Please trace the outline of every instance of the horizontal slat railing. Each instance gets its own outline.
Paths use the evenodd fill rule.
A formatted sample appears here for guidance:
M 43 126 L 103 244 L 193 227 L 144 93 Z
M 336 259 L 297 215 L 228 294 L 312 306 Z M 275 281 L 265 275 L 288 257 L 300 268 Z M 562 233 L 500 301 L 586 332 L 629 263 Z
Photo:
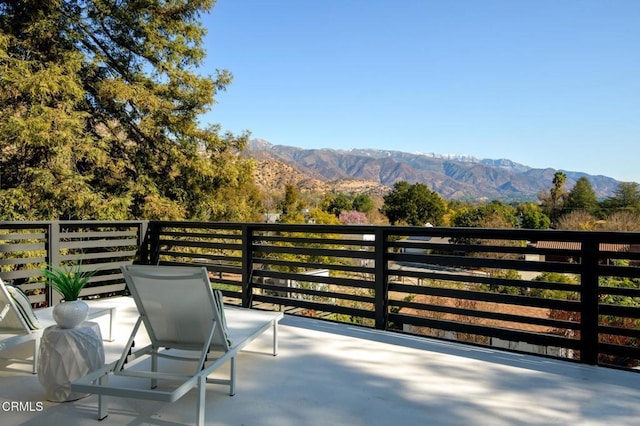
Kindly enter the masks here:
M 81 298 L 95 298 L 121 295 L 125 293 L 125 283 L 120 270 L 120 265 L 124 263 L 132 263 L 140 253 L 147 226 L 146 221 L 56 221 L 54 222 L 0 222 L 0 278 L 9 283 L 17 285 L 27 293 L 32 303 L 37 307 L 44 307 L 54 305 L 60 301 L 60 296 L 46 286 L 41 270 L 49 265 L 61 267 L 80 262 L 83 270 L 97 272 L 81 293 Z
M 44 285 L 39 269 L 47 263 L 64 264 L 78 260 L 97 273 L 82 296 L 91 297 L 119 294 L 126 290 L 118 266 L 135 261 L 152 264 L 206 266 L 214 286 L 223 291 L 227 303 L 280 311 L 370 327 L 569 359 L 592 364 L 600 363 L 630 367 L 640 364 L 640 233 L 462 228 L 421 228 L 417 227 L 305 225 L 149 221 L 145 222 L 13 222 L 0 224 L 0 277 L 29 291 L 32 302 L 45 305 L 57 302 Z
M 148 263 L 165 264 L 198 264 L 209 268 L 213 285 L 222 290 L 228 302 L 373 327 L 582 361 L 587 363 L 626 364 L 640 363 L 637 353 L 640 309 L 640 234 L 633 233 L 447 228 L 260 224 L 229 224 L 158 222 L 152 224 L 150 240 L 159 243 Z M 612 249 L 610 244 L 629 245 L 623 252 Z

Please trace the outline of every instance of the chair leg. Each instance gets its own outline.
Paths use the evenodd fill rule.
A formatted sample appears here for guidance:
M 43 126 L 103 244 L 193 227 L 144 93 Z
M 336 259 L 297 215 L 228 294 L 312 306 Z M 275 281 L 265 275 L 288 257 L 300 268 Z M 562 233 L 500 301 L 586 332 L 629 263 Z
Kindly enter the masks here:
M 201 426 L 205 425 L 205 405 L 206 383 L 206 376 L 202 375 L 198 375 L 198 393 L 197 410 L 197 414 L 196 425 Z
M 236 395 L 235 394 L 235 388 L 236 364 L 236 360 L 235 356 L 233 356 L 230 361 L 230 396 Z
M 98 420 L 102 420 L 108 416 L 108 397 L 102 394 L 99 394 L 98 399 L 98 405 L 99 403 L 98 412 Z M 108 381 L 108 374 L 99 378 L 99 385 L 103 386 L 107 385 Z
M 158 359 L 157 352 L 158 351 L 154 350 L 151 356 L 151 371 L 155 373 L 158 371 Z M 155 389 L 157 386 L 157 379 L 153 378 L 155 379 L 151 379 L 151 386 L 150 384 L 151 389 Z
M 109 320 L 109 333 L 108 340 L 109 342 L 113 342 L 114 341 L 113 336 L 113 326 L 115 309 L 117 308 L 113 307 L 110 309 Z
M 273 356 L 277 356 L 278 352 L 278 322 L 274 320 L 273 325 Z

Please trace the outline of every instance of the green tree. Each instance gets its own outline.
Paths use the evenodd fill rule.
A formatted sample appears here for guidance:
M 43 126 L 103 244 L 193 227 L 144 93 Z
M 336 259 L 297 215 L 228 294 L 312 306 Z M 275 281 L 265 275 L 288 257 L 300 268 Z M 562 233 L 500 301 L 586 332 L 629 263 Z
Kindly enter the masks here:
M 351 211 L 353 207 L 352 201 L 346 194 L 340 193 L 333 193 L 329 196 L 328 203 L 326 209 L 327 212 L 332 214 L 338 218 L 343 211 Z
M 638 188 L 638 183 L 632 182 L 621 182 L 616 189 L 613 196 L 602 201 L 601 208 L 609 215 L 618 211 L 622 211 L 622 210 L 636 213 L 640 213 L 640 191 Z
M 558 208 L 566 194 L 564 187 L 565 182 L 566 184 L 567 177 L 565 173 L 559 171 L 554 174 L 553 182 L 552 180 L 553 186 L 550 191 L 552 202 L 554 208 Z
M 609 276 L 600 276 L 598 282 L 598 288 L 636 289 L 640 288 L 640 280 L 633 278 Z M 633 330 L 637 329 L 640 325 L 640 320 L 630 317 L 623 316 L 601 315 L 599 321 L 601 326 Z M 555 290 L 540 288 L 531 288 L 531 296 L 563 300 L 580 300 L 580 291 Z M 599 297 L 599 304 L 632 307 L 639 307 L 640 303 L 636 298 L 615 294 L 609 294 L 605 291 Z M 580 282 L 578 276 L 553 272 L 545 272 L 534 279 L 534 281 L 576 285 Z M 629 337 L 622 335 L 603 333 L 600 338 L 603 343 L 638 347 L 638 339 L 634 337 Z M 580 312 L 552 309 L 549 314 L 549 318 L 558 320 L 576 322 L 580 321 Z M 616 356 L 600 354 L 599 362 L 615 364 L 620 361 Z M 570 335 L 574 331 L 563 328 L 556 328 L 554 333 L 564 335 Z M 623 261 L 618 261 L 620 266 L 629 266 Z M 630 366 L 637 365 L 636 359 Z
M 561 214 L 564 201 L 567 193 L 564 187 L 567 177 L 565 173 L 557 170 L 552 181 L 552 186 L 548 194 L 542 193 L 538 196 L 540 200 L 543 211 L 551 220 L 553 224 Z
M 400 181 L 395 184 L 393 188 L 388 194 L 384 196 L 384 204 L 380 210 L 389 220 L 392 225 L 403 222 L 415 226 L 422 226 L 429 222 L 434 225 L 438 225 L 442 223 L 443 217 L 446 210 L 446 203 L 437 193 L 430 190 L 422 183 L 410 184 L 405 181 Z
M 515 208 L 509 205 L 504 204 L 498 200 L 493 200 L 482 208 L 483 210 L 483 220 L 478 224 L 482 227 L 491 228 L 517 228 L 519 223 L 517 216 L 517 212 Z
M 575 185 L 567 195 L 562 209 L 563 213 L 566 213 L 577 210 L 583 210 L 592 214 L 596 213 L 598 206 L 598 202 L 596 194 L 589 180 L 585 177 L 580 177 L 577 181 Z
M 309 217 L 312 223 L 319 224 L 332 225 L 336 225 L 341 223 L 339 219 L 334 215 L 323 210 L 319 209 L 312 209 L 309 214 Z
M 577 292 L 570 292 L 559 290 L 553 290 L 541 288 L 533 288 L 529 291 L 531 296 L 567 300 L 577 300 L 579 297 Z M 534 278 L 533 281 L 542 282 L 548 282 L 566 284 L 578 284 L 577 277 L 573 275 L 554 272 L 543 272 L 543 273 Z
M 282 214 L 280 221 L 284 223 L 304 223 L 304 218 L 302 212 L 304 205 L 300 197 L 300 191 L 293 184 L 286 184 L 284 198 L 281 203 L 280 206 Z
M 369 195 L 365 194 L 359 194 L 354 197 L 352 203 L 353 209 L 359 212 L 367 213 L 373 210 L 374 206 L 373 201 Z
M 253 185 L 245 176 L 251 176 L 251 167 L 235 154 L 245 146 L 247 137 L 221 133 L 219 125 L 201 129 L 197 119 L 214 104 L 214 96 L 231 82 L 231 74 L 223 69 L 210 78 L 196 74 L 205 54 L 202 44 L 204 30 L 199 16 L 213 6 L 213 0 L 171 0 L 123 1 L 16 0 L 0 2 L 0 168 L 0 216 L 5 219 L 88 219 L 167 218 L 216 219 L 248 214 L 244 209 L 254 208 L 257 200 Z M 233 193 L 234 208 L 228 210 L 229 193 Z
M 518 295 L 526 295 L 528 290 L 526 287 L 509 285 L 497 284 L 490 284 L 485 287 L 490 291 L 497 293 L 505 294 Z M 506 269 L 508 270 L 493 270 L 489 271 L 489 275 L 493 278 L 497 278 L 516 281 L 522 280 L 521 274 L 518 271 Z
M 516 209 L 497 200 L 494 200 L 487 204 L 480 206 L 472 206 L 460 209 L 453 214 L 451 218 L 451 224 L 455 227 L 507 228 L 518 228 L 518 218 L 516 214 Z M 469 244 L 488 245 L 509 246 L 522 244 L 521 242 L 505 240 L 488 240 L 468 238 L 451 238 L 451 241 L 457 244 Z M 477 255 L 487 257 L 486 253 Z M 492 255 L 489 257 L 496 257 Z
M 541 208 L 539 205 L 532 202 L 526 202 L 518 205 L 517 209 L 520 219 L 520 227 L 526 229 L 548 229 L 551 222 L 549 217 L 543 213 Z
M 630 331 L 640 329 L 640 320 L 632 316 L 622 315 L 601 315 L 600 322 L 603 326 L 612 327 L 623 329 Z M 637 291 L 640 287 L 640 279 L 636 278 L 609 276 L 600 276 L 598 286 L 602 288 L 631 289 Z M 637 298 L 624 295 L 612 294 L 606 294 L 606 292 L 598 297 L 601 304 L 636 308 L 640 307 L 640 302 Z M 628 337 L 623 335 L 609 334 L 603 334 L 602 339 L 603 343 L 634 347 L 636 348 L 640 346 L 640 340 L 636 337 Z M 636 356 L 629 359 L 621 359 L 617 356 L 600 354 L 599 359 L 600 362 L 620 365 L 622 363 L 630 367 L 638 366 L 640 364 Z M 629 266 L 627 261 L 621 260 L 614 263 L 620 266 Z
M 452 215 L 451 220 L 451 225 L 455 227 L 478 227 L 481 222 L 484 213 L 482 209 L 477 207 L 464 207 L 459 209 Z
M 499 228 L 514 228 L 518 227 L 518 221 L 516 209 L 497 200 L 494 200 L 487 204 L 482 206 L 463 208 L 454 213 L 451 220 L 454 227 L 476 227 Z

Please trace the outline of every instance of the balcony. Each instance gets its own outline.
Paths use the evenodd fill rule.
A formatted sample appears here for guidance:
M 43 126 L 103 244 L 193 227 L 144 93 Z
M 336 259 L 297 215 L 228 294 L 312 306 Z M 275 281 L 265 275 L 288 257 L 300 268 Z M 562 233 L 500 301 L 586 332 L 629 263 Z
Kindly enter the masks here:
M 640 382 L 636 373 L 490 349 L 301 317 L 286 315 L 279 328 L 280 348 L 278 357 L 269 356 L 270 335 L 264 335 L 239 354 L 237 394 L 230 398 L 224 386 L 209 385 L 207 389 L 206 418 L 209 424 L 316 425 L 428 424 L 432 425 L 483 424 L 499 425 L 516 424 L 636 424 L 640 411 L 637 401 L 640 390 Z M 43 410 L 34 412 L 2 411 L 2 424 L 52 425 L 193 424 L 195 420 L 196 394 L 195 390 L 173 404 L 115 398 L 111 400 L 109 416 L 101 422 L 97 422 L 97 396 L 66 403 L 45 402 L 43 388 L 26 366 L 12 365 L 0 370 L 0 405 L 14 401 L 43 402 Z M 137 312 L 128 297 L 112 299 L 118 306 L 115 342 L 104 342 L 108 361 L 116 359 L 133 325 Z
M 408 424 L 512 423 L 633 423 L 640 411 L 635 404 L 640 386 L 634 368 L 639 361 L 640 275 L 640 234 L 630 233 L 439 228 L 156 222 L 0 222 L 0 278 L 23 287 L 36 307 L 58 303 L 38 272 L 44 264 L 81 260 L 87 269 L 99 270 L 82 297 L 106 297 L 126 305 L 126 290 L 118 267 L 121 263 L 184 264 L 206 266 L 214 287 L 223 290 L 226 303 L 261 309 L 278 309 L 287 313 L 280 332 L 281 353 L 276 359 L 259 353 L 261 341 L 239 357 L 238 393 L 233 398 L 212 386 L 208 391 L 207 420 L 221 424 L 386 424 L 399 419 Z M 115 401 L 107 423 L 192 423 L 195 398 L 189 397 L 168 406 L 145 402 Z M 95 415 L 96 399 L 92 397 L 68 404 L 45 404 L 44 413 L 2 413 L 19 423 L 60 417 L 62 424 L 84 424 Z M 1 372 L 0 397 L 4 401 L 39 401 L 43 394 L 37 379 L 10 366 Z M 135 313 L 125 306 L 118 317 L 119 337 L 126 337 Z M 115 357 L 124 342 L 106 343 L 108 357 Z M 544 274 L 555 278 L 539 281 Z

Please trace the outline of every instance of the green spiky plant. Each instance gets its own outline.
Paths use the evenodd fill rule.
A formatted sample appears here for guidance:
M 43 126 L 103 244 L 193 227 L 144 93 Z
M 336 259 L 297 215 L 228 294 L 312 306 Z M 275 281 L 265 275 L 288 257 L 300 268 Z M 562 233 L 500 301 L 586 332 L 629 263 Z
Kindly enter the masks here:
M 81 291 L 95 274 L 98 271 L 82 271 L 82 266 L 79 262 L 71 265 L 60 267 L 49 265 L 48 269 L 43 269 L 42 273 L 48 280 L 46 284 L 50 286 L 61 295 L 65 302 L 78 300 Z

